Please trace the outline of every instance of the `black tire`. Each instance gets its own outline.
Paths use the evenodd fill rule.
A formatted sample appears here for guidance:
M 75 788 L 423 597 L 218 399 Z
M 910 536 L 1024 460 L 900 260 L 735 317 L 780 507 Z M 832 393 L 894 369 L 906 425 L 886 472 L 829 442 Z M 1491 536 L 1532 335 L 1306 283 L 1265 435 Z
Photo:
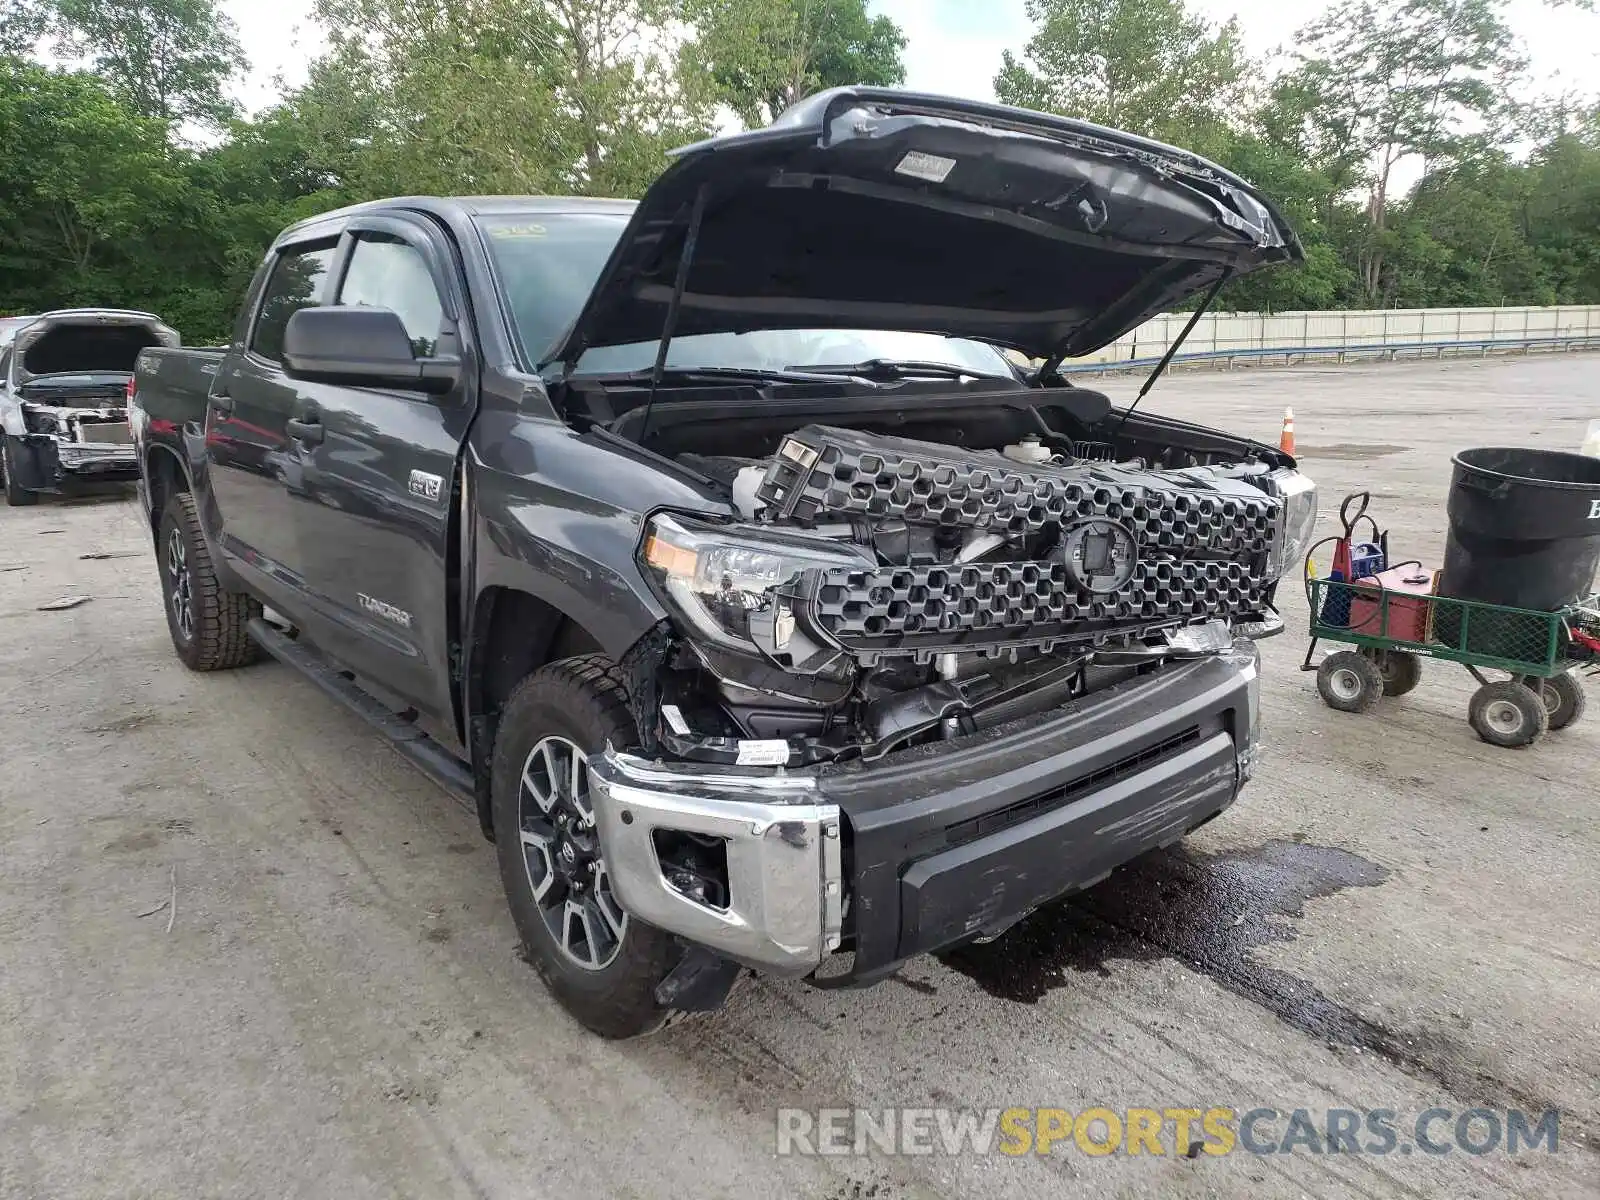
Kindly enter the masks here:
M 9 436 L 0 433 L 0 472 L 4 478 L 4 491 L 6 502 L 11 507 L 22 507 L 36 504 L 39 498 L 37 494 L 20 486 L 16 481 L 13 453 Z
M 1367 656 L 1377 665 L 1382 681 L 1383 695 L 1391 698 L 1405 695 L 1412 691 L 1420 684 L 1422 676 L 1422 659 L 1416 654 L 1401 650 L 1374 651 L 1368 651 Z
M 557 935 L 552 919 L 571 937 L 571 916 L 547 917 L 547 913 L 568 903 L 601 904 L 598 876 L 591 876 L 588 895 L 576 895 L 570 883 L 558 879 L 543 889 L 545 904 L 535 897 L 535 874 L 554 876 L 561 853 L 526 845 L 523 830 L 542 838 L 545 818 L 535 794 L 524 785 L 525 772 L 540 773 L 534 751 L 565 742 L 589 755 L 602 750 L 608 741 L 624 747 L 637 739 L 616 663 L 602 655 L 589 655 L 551 663 L 520 682 L 502 711 L 493 754 L 491 784 L 498 860 L 510 909 L 528 957 L 555 998 L 574 1019 L 594 1033 L 613 1040 L 636 1037 L 660 1029 L 674 1014 L 656 1002 L 656 987 L 681 959 L 683 947 L 668 935 L 627 916 L 619 938 L 603 926 L 605 961 L 598 966 L 600 937 L 584 940 L 590 965 L 582 965 Z M 569 849 L 568 827 L 554 835 Z M 603 847 L 598 861 L 603 872 Z
M 1384 682 L 1378 666 L 1369 658 L 1356 651 L 1340 651 L 1329 655 L 1318 668 L 1317 685 L 1319 693 L 1328 706 L 1343 712 L 1360 713 L 1371 710 L 1384 693 Z
M 1545 680 L 1542 691 L 1548 716 L 1549 729 L 1555 731 L 1567 728 L 1581 719 L 1586 709 L 1587 699 L 1583 683 L 1574 674 L 1566 673 Z
M 192 670 L 205 672 L 236 668 L 258 661 L 260 650 L 247 631 L 248 621 L 262 615 L 262 605 L 245 594 L 226 591 L 219 582 L 199 524 L 195 503 L 190 493 L 176 493 L 169 499 L 162 515 L 157 537 L 157 558 L 163 601 L 173 645 L 180 659 Z
M 1517 681 L 1502 681 L 1485 684 L 1474 693 L 1469 708 L 1469 722 L 1483 741 L 1504 748 L 1517 748 L 1530 745 L 1542 737 L 1549 727 L 1549 714 L 1541 693 Z

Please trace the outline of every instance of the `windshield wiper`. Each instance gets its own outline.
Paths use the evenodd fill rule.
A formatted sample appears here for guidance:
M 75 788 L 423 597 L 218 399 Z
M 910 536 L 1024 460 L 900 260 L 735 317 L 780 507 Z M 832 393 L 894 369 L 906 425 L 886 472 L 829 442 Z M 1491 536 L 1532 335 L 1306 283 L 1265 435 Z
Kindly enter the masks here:
M 969 378 L 999 379 L 1008 377 L 970 368 L 932 361 L 874 358 L 851 364 L 806 364 L 789 367 L 790 371 L 805 371 L 823 375 L 854 376 L 871 380 L 899 380 L 918 377 L 930 377 L 950 379 Z
M 590 379 L 611 382 L 636 382 L 647 383 L 655 379 L 665 382 L 693 382 L 701 379 L 809 383 L 832 382 L 838 377 L 836 372 L 791 368 L 787 369 L 748 367 L 699 366 L 695 367 L 665 367 L 658 373 L 651 369 L 615 372 L 581 373 L 569 377 L 575 379 Z

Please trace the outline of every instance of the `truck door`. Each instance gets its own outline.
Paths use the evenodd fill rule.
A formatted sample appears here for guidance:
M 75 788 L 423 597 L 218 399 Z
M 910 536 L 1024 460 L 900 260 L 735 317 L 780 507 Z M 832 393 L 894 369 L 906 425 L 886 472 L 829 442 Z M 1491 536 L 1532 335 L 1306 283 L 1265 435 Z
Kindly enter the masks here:
M 206 414 L 205 441 L 208 472 L 218 524 L 214 533 L 234 568 L 294 620 L 304 605 L 293 497 L 302 489 L 302 449 L 289 438 L 286 425 L 295 412 L 330 389 L 288 378 L 281 364 L 284 329 L 293 311 L 323 302 L 338 244 L 337 237 L 279 247 L 240 341 L 225 355 L 212 380 Z
M 454 737 L 454 713 L 450 663 L 453 567 L 450 534 L 459 453 L 474 412 L 477 373 L 468 369 L 456 391 L 445 396 L 404 389 L 341 387 L 302 400 L 292 425 L 306 457 L 303 495 L 298 505 L 299 551 L 313 603 L 306 629 L 319 647 L 394 704 L 414 707 L 434 735 Z M 347 226 L 329 304 L 383 307 L 399 315 L 419 357 L 449 354 L 474 362 L 453 248 L 442 232 L 422 217 L 375 216 L 355 219 Z

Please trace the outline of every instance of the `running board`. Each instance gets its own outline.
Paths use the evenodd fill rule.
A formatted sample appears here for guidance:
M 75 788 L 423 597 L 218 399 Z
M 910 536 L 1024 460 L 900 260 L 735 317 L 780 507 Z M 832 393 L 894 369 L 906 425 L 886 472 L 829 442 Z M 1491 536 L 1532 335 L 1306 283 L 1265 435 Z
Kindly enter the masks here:
M 295 641 L 259 617 L 248 622 L 248 633 L 265 651 L 312 682 L 322 691 L 373 726 L 401 755 L 475 815 L 477 810 L 473 780 L 469 768 L 413 724 L 405 720 L 358 688 L 315 652 Z

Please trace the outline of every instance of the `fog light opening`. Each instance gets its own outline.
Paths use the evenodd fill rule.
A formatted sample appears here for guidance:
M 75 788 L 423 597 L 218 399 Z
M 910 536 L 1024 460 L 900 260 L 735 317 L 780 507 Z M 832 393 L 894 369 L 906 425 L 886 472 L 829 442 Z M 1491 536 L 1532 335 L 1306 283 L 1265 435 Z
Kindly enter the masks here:
M 669 887 L 694 903 L 719 911 L 728 911 L 731 902 L 728 878 L 727 845 L 724 839 L 684 831 L 658 828 L 652 832 L 653 843 L 663 878 Z

